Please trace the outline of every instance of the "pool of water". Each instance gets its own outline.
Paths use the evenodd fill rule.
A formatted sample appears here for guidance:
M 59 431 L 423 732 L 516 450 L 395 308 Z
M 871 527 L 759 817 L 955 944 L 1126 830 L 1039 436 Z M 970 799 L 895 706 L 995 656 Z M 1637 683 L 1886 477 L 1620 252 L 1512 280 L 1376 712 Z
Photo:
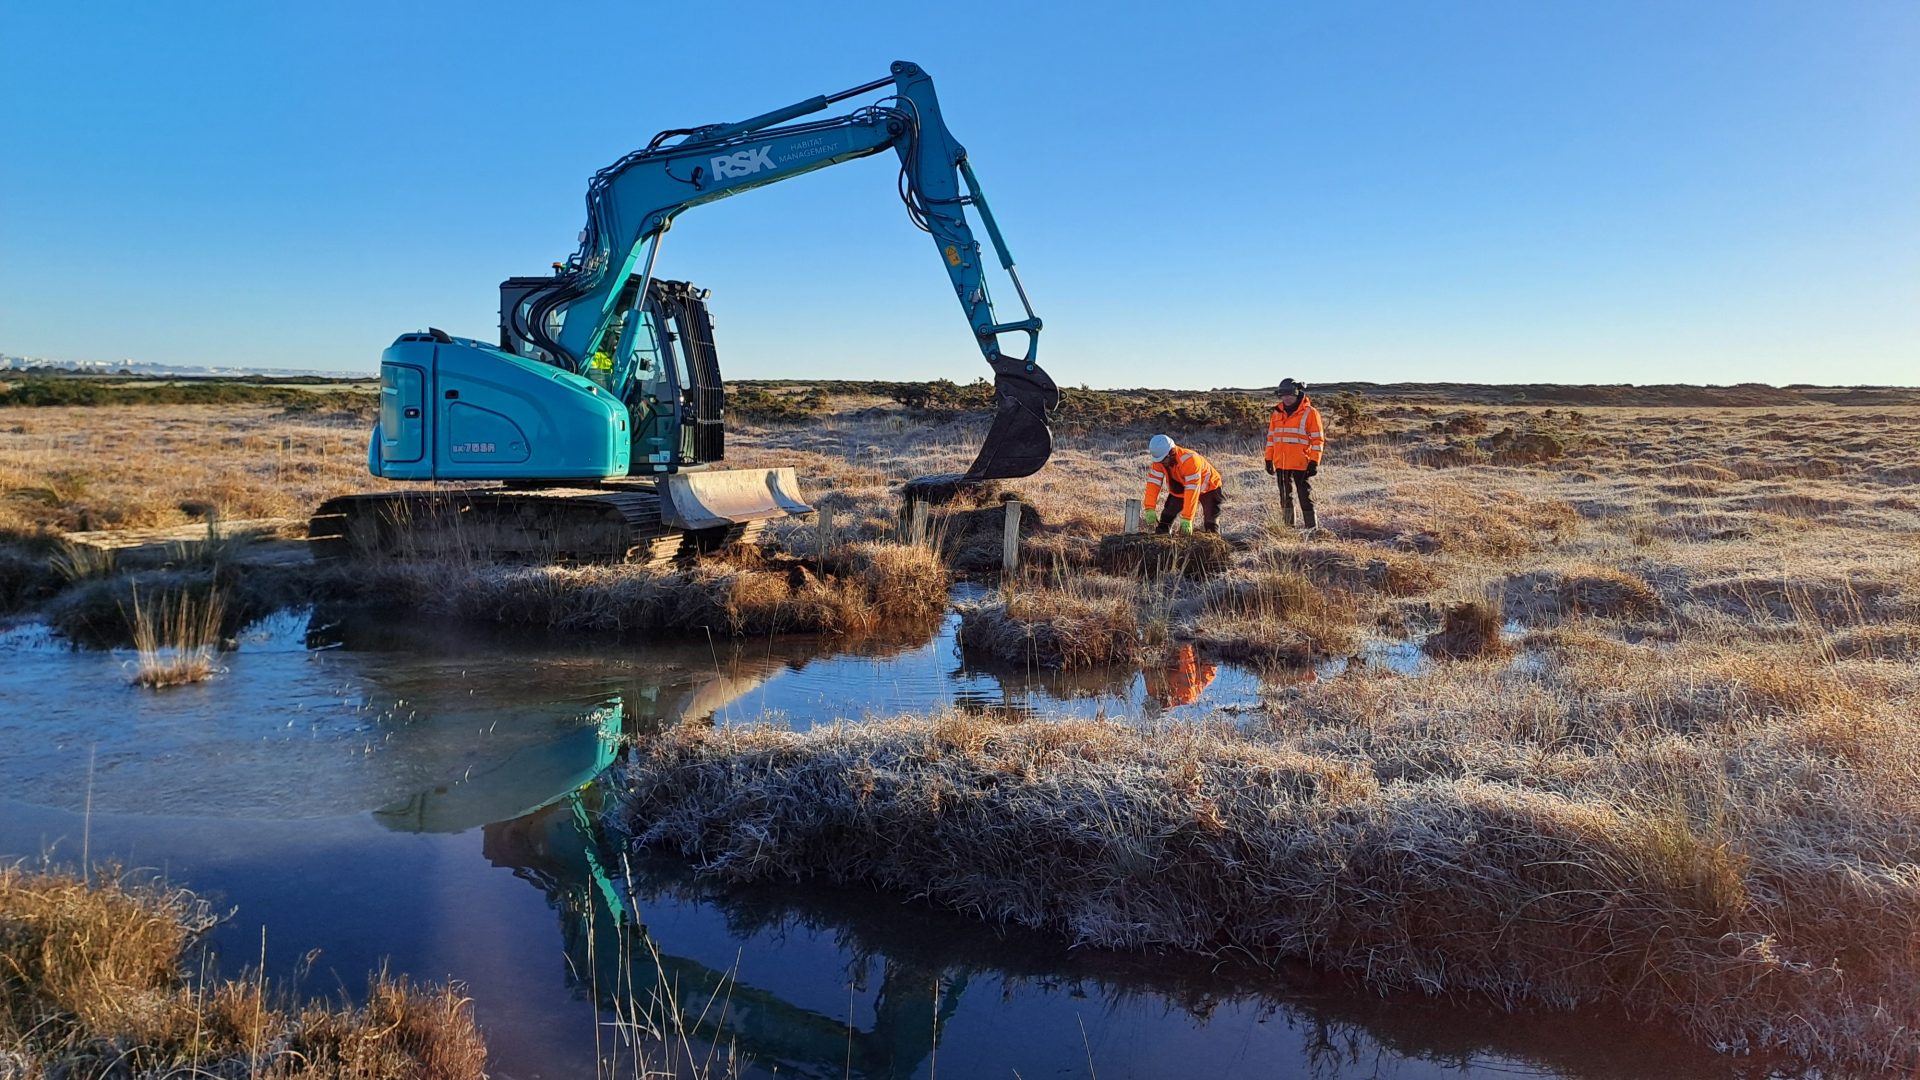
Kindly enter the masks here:
M 611 760 L 619 737 L 685 718 L 735 724 L 770 717 L 798 727 L 938 706 L 1132 717 L 1251 705 L 1261 688 L 1253 673 L 1222 666 L 1195 693 L 1124 671 L 1070 677 L 969 664 L 953 645 L 954 619 L 921 636 L 835 655 L 828 643 L 796 640 L 643 644 L 517 636 L 454 626 L 395 627 L 298 611 L 250 627 L 213 681 L 159 693 L 131 688 L 129 654 L 73 650 L 31 625 L 0 634 L 0 856 L 112 859 L 157 870 L 238 910 L 214 935 L 213 946 L 234 966 L 259 962 L 316 993 L 356 993 L 374 968 L 466 984 L 499 1077 L 633 1075 L 619 1048 L 619 1001 L 672 986 L 684 1011 L 709 1014 L 696 1045 L 731 1044 L 754 1063 L 748 1075 L 831 1077 L 1301 1076 L 1338 1077 L 1737 1075 L 1737 1068 L 1638 1025 L 1590 1017 L 1517 1017 L 1419 999 L 1384 999 L 1304 970 L 1242 970 L 1189 960 L 1080 950 L 864 891 L 805 887 L 722 887 L 696 880 L 674 859 L 621 857 L 591 833 L 592 777 Z

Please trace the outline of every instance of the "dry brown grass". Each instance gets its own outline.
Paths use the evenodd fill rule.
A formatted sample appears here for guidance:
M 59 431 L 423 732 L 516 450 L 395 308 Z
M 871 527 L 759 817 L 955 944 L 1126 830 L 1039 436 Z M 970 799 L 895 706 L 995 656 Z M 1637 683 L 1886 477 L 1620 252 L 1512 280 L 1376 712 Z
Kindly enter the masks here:
M 1821 717 L 1828 704 L 1802 702 L 1810 711 L 1771 731 L 1720 723 L 1711 738 L 1621 737 L 1527 765 L 1548 733 L 1472 720 L 1445 731 L 1430 712 L 1421 737 L 1380 746 L 1399 758 L 1327 742 L 1323 716 L 1302 717 L 1291 730 L 1253 731 L 1201 724 L 1153 729 L 1084 720 L 1013 724 L 963 713 L 790 732 L 779 728 L 681 728 L 642 745 L 617 780 L 635 843 L 677 849 L 708 872 L 739 880 L 828 878 L 916 894 L 986 919 L 1046 928 L 1087 944 L 1306 959 L 1390 987 L 1485 994 L 1498 1001 L 1620 1005 L 1676 1022 L 1728 1048 L 1786 1048 L 1820 1059 L 1883 1067 L 1912 1061 L 1920 887 L 1901 821 L 1876 808 L 1841 843 L 1816 810 L 1857 803 L 1861 744 Z M 1508 722 L 1538 711 L 1538 698 L 1503 710 Z M 1371 693 L 1413 680 L 1353 679 Z M 1908 734 L 1899 769 L 1919 758 Z M 1461 694 L 1472 681 L 1450 681 L 1444 693 Z
M 574 631 L 740 635 L 815 633 L 860 637 L 930 626 L 946 608 L 951 577 L 931 550 L 890 544 L 850 543 L 804 559 L 740 548 L 684 568 L 650 568 L 638 565 L 525 567 L 462 561 L 310 564 L 241 570 L 229 564 L 136 571 L 80 583 L 48 599 L 41 614 L 61 634 L 85 646 L 132 645 L 169 660 L 207 653 L 224 636 L 279 608 L 316 603 L 356 604 L 447 618 Z
M 1269 557 L 1275 565 L 1298 571 L 1317 586 L 1358 594 L 1371 591 L 1393 596 L 1417 595 L 1433 588 L 1442 581 L 1441 570 L 1430 560 L 1413 554 L 1347 541 L 1330 540 L 1311 543 L 1283 542 L 1274 548 Z
M 1272 568 L 1257 570 L 1239 570 L 1208 582 L 1191 625 L 1183 634 L 1221 658 L 1257 664 L 1278 663 L 1300 664 L 1350 652 L 1358 642 L 1352 608 L 1344 592 L 1331 594 L 1294 569 Z
M 0 1062 L 12 1059 L 26 1076 L 242 1076 L 278 1080 L 481 1080 L 487 1055 L 465 999 L 452 987 L 424 987 L 381 975 L 372 978 L 364 1006 L 291 1003 L 259 979 L 217 980 L 194 977 L 196 944 L 217 921 L 206 904 L 186 892 L 109 873 L 89 881 L 59 871 L 30 871 L 16 864 L 0 866 Z
M 1132 731 L 1065 724 L 999 729 L 946 718 L 802 737 L 778 733 L 677 734 L 642 757 L 687 768 L 648 773 L 640 804 L 662 840 L 745 874 L 839 874 L 941 899 L 991 919 L 1028 919 L 1097 941 L 1298 954 L 1387 984 L 1560 1004 L 1628 1005 L 1732 1049 L 1779 1047 L 1831 1068 L 1912 1068 L 1920 1059 L 1917 938 L 1920 715 L 1920 408 L 1584 409 L 1579 415 L 1480 404 L 1450 432 L 1448 410 L 1384 407 L 1366 439 L 1335 438 L 1315 487 L 1325 536 L 1285 529 L 1254 438 L 1202 431 L 1192 440 L 1225 474 L 1224 563 L 1203 580 L 1111 578 L 1093 572 L 1099 540 L 1120 530 L 1123 501 L 1141 495 L 1146 431 L 1064 435 L 1050 467 L 1016 485 L 1033 514 L 1021 548 L 1028 570 L 973 625 L 1031 663 L 1035 627 L 1084 618 L 1088 633 L 1147 655 L 1181 638 L 1301 657 L 1388 645 L 1407 651 L 1442 627 L 1448 598 L 1487 597 L 1478 639 L 1497 641 L 1503 615 L 1521 623 L 1511 653 L 1396 669 L 1368 658 L 1337 676 L 1279 686 L 1240 731 Z M 895 486 L 912 475 L 964 469 L 978 440 L 978 423 L 914 423 L 883 409 L 795 427 L 739 427 L 732 465 L 797 465 L 812 500 L 835 509 L 836 545 L 881 541 L 896 529 Z M 611 626 L 642 610 L 618 575 L 544 570 L 499 590 L 480 582 L 447 603 L 527 612 L 525 592 L 577 592 Z M 775 535 L 807 568 L 771 587 L 719 566 L 687 580 L 764 613 L 815 587 L 811 523 L 784 522 Z M 94 507 L 102 479 L 69 476 L 66 456 L 31 461 L 11 506 Z M 955 561 L 998 562 L 993 505 L 946 511 Z M 0 598 L 45 595 L 45 549 L 0 552 Z M 1554 433 L 1557 457 L 1516 440 L 1524 432 Z M 148 489 L 167 489 L 139 460 L 123 466 Z M 1451 439 L 1473 448 L 1440 463 L 1427 453 Z M 1081 846 L 1039 857 L 1040 842 L 1063 835 Z M 1312 646 L 1305 631 L 1325 627 L 1353 636 Z M 83 581 L 68 593 L 88 596 L 123 576 Z M 807 821 L 838 823 L 832 836 L 807 834 Z M 714 779 L 727 762 L 754 767 Z
M 0 533 L 64 532 L 186 524 L 199 517 L 182 504 L 208 504 L 224 518 L 304 517 L 327 495 L 392 486 L 366 474 L 365 451 L 370 423 L 358 415 L 290 414 L 264 404 L 219 406 L 172 406 L 0 408 Z
M 712 632 L 718 634 L 820 633 L 858 636 L 931 620 L 947 607 L 949 572 L 930 548 L 879 543 L 853 543 L 808 560 L 764 555 L 748 548 L 704 560 L 689 568 L 661 570 L 635 566 L 517 567 L 496 566 L 387 568 L 382 579 L 413 578 L 401 587 L 425 612 L 459 618 L 561 629 L 624 632 Z
M 1532 623 L 1547 625 L 1564 619 L 1584 617 L 1631 620 L 1658 619 L 1667 611 L 1657 591 L 1643 579 L 1620 567 L 1572 564 L 1515 575 L 1507 580 L 1503 601 L 1504 608 Z
M 1838 658 L 1880 660 L 1904 663 L 1920 663 L 1920 626 L 1907 625 L 1857 627 L 1834 635 L 1830 646 Z

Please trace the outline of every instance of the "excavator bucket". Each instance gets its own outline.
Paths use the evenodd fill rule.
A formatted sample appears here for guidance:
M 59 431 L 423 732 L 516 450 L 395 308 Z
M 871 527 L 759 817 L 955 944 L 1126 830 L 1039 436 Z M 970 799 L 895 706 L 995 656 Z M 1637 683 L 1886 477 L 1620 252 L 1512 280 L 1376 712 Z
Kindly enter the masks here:
M 996 375 L 997 410 L 986 438 L 971 467 L 964 474 L 937 474 L 914 478 L 905 484 L 904 495 L 907 502 L 924 501 L 937 504 L 947 502 L 961 491 L 988 481 L 1029 476 L 1043 467 L 1052 454 L 1052 438 L 1047 416 L 1059 403 L 1059 391 L 1052 379 L 1035 365 L 1024 371 L 1003 371 Z

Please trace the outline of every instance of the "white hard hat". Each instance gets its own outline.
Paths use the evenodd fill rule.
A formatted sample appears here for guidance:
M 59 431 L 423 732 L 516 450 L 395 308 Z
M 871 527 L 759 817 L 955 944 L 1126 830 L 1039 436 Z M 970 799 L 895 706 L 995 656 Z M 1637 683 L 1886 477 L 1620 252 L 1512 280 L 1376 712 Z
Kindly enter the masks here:
M 1159 434 L 1152 437 L 1149 444 L 1150 460 L 1158 461 L 1166 457 L 1174 447 L 1174 442 L 1170 437 L 1164 434 Z

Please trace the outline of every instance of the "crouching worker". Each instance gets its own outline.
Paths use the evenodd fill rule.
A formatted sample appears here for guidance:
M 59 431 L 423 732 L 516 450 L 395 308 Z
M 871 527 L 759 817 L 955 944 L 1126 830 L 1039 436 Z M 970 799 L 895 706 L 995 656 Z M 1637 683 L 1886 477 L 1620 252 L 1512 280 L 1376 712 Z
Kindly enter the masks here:
M 1317 473 L 1324 451 L 1324 433 L 1320 415 L 1307 396 L 1304 386 L 1289 377 L 1278 385 L 1278 400 L 1271 412 L 1265 451 L 1265 468 L 1268 473 L 1276 476 L 1286 525 L 1295 525 L 1294 501 L 1297 492 L 1304 528 L 1311 530 L 1317 527 L 1310 481 Z
M 1193 532 L 1196 512 L 1200 515 L 1202 532 L 1215 533 L 1222 496 L 1221 475 L 1208 460 L 1196 452 L 1178 447 L 1168 435 L 1153 436 L 1149 445 L 1150 462 L 1143 501 L 1142 528 L 1153 527 L 1157 533 L 1165 534 L 1174 529 L 1189 535 Z M 1163 487 L 1167 494 L 1165 516 L 1160 512 L 1160 497 Z

